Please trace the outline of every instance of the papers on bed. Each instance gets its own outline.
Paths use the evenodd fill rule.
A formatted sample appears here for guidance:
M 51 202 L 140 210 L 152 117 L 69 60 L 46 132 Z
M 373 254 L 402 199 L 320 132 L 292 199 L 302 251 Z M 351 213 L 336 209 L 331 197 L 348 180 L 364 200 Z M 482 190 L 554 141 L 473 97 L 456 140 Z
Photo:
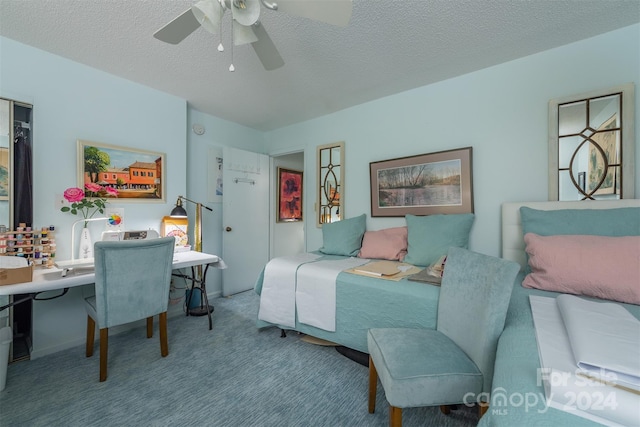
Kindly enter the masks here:
M 530 300 L 542 370 L 537 374 L 544 386 L 548 405 L 607 425 L 640 425 L 640 356 L 640 322 L 619 304 L 594 302 L 570 295 L 562 295 L 557 298 L 548 298 L 531 295 Z
M 576 362 L 578 366 L 584 374 L 605 381 L 611 382 L 640 391 L 640 322 L 623 307 L 615 303 L 601 303 L 589 301 L 569 295 L 561 295 L 556 298 L 556 302 L 566 328 Z

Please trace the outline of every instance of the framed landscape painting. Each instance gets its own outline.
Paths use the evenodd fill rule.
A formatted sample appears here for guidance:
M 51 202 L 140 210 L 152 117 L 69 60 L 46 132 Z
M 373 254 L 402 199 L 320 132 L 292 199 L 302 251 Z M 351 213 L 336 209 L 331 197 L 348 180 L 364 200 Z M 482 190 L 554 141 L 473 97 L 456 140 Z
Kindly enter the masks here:
M 303 172 L 282 168 L 278 168 L 277 213 L 277 222 L 285 222 L 302 221 L 303 217 L 302 204 L 303 176 Z
M 425 154 L 370 163 L 371 197 L 371 217 L 385 217 L 404 216 L 408 214 L 417 215 L 448 214 L 473 213 L 472 164 L 472 147 Z
M 78 140 L 78 187 L 84 188 L 85 184 L 92 183 L 116 189 L 118 202 L 126 201 L 145 202 L 153 201 L 157 202 L 165 200 L 165 154 L 143 150 L 121 147 L 89 141 Z M 103 198 L 116 198 L 107 193 Z

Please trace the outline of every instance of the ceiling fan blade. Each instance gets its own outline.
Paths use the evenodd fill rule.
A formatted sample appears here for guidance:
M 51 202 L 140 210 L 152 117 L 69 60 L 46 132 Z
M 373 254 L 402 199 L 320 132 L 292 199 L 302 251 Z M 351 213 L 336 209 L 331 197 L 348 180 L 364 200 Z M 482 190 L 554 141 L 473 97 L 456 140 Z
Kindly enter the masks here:
M 280 55 L 275 45 L 270 38 L 261 22 L 257 21 L 252 27 L 255 34 L 258 38 L 258 41 L 251 43 L 254 50 L 266 70 L 273 70 L 281 67 L 284 65 L 284 61 Z
M 153 34 L 155 38 L 164 42 L 172 44 L 178 44 L 193 32 L 200 27 L 200 24 L 192 12 L 191 7 Z
M 293 15 L 308 18 L 314 20 L 319 21 L 338 26 L 347 26 L 352 14 L 352 0 L 274 0 L 277 5 L 277 10 Z

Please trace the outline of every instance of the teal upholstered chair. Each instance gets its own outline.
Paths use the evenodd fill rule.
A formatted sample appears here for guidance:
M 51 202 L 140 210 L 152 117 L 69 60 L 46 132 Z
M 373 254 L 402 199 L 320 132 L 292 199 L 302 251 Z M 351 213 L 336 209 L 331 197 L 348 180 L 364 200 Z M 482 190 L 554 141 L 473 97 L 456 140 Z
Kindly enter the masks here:
M 479 403 L 481 416 L 486 410 L 486 398 L 491 389 L 497 341 L 503 329 L 511 293 L 519 267 L 517 263 L 473 252 L 460 248 L 450 248 L 441 285 L 436 329 L 412 329 L 404 328 L 372 329 L 368 331 L 369 369 L 369 412 L 374 413 L 378 376 L 390 405 L 390 426 L 400 426 L 402 422 L 402 408 L 429 406 L 439 406 L 444 413 L 448 413 L 448 405 L 467 403 Z
M 105 381 L 107 376 L 108 328 L 147 318 L 147 338 L 153 337 L 153 316 L 159 315 L 160 344 L 162 357 L 168 356 L 167 327 L 167 311 L 172 269 L 173 254 L 175 245 L 175 237 L 167 237 L 158 239 L 96 242 L 94 246 L 95 266 L 95 295 L 86 299 L 86 307 L 88 315 L 87 328 L 86 357 L 90 357 L 93 353 L 96 322 L 100 331 L 100 381 Z

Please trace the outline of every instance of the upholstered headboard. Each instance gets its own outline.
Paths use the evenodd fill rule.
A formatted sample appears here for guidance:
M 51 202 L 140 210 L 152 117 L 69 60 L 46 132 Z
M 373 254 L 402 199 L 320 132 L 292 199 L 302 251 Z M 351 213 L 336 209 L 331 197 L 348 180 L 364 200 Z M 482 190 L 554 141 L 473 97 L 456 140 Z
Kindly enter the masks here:
M 581 209 L 607 209 L 629 207 L 640 207 L 640 199 L 624 199 L 620 200 L 577 201 L 557 201 L 535 202 L 507 202 L 502 205 L 502 257 L 519 263 L 522 267 L 526 267 L 526 259 L 525 248 L 522 225 L 520 215 L 520 207 L 524 206 L 540 210 Z

